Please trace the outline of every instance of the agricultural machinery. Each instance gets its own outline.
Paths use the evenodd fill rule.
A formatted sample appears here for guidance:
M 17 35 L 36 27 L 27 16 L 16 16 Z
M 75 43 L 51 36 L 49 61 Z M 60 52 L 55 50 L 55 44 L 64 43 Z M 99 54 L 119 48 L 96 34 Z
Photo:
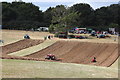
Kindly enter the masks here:
M 45 58 L 45 59 L 50 60 L 58 61 L 62 61 L 62 59 L 60 58 L 55 58 L 57 57 L 53 54 L 48 54 Z
M 27 33 L 24 37 L 24 39 L 30 39 L 29 35 Z
M 96 59 L 96 57 L 94 57 L 91 62 L 97 62 Z

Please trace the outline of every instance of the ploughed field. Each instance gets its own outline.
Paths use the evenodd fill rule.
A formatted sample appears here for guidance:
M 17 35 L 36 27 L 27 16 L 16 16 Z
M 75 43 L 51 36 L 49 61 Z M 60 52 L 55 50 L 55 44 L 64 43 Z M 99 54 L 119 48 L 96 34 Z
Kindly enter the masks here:
M 25 39 L 21 40 L 17 42 L 13 43 L 3 46 L 1 46 L 2 50 L 2 55 L 4 55 L 14 52 L 24 49 L 37 45 L 43 42 L 43 40 L 39 40 L 29 39 Z
M 118 52 L 118 45 L 114 43 L 93 43 L 87 42 L 71 41 L 59 41 L 50 46 L 44 49 L 29 55 L 28 55 L 24 57 L 38 58 L 42 60 L 44 60 L 46 55 L 49 54 L 56 54 L 54 55 L 58 58 L 62 58 L 62 62 L 69 63 L 73 63 L 86 64 L 90 64 L 100 66 L 107 66 L 107 67 L 112 65 L 118 58 L 119 57 Z M 93 63 L 90 61 L 94 58 L 92 57 L 96 57 L 97 62 L 95 63 Z
M 46 55 L 49 54 L 56 54 L 54 55 L 58 58 L 60 58 L 63 60 L 60 62 L 70 63 L 87 64 L 101 66 L 106 66 L 108 67 L 112 65 L 118 58 L 119 57 L 118 52 L 118 45 L 114 43 L 97 43 L 87 42 L 71 41 L 58 41 L 50 46 L 39 51 L 23 57 L 19 57 L 11 56 L 7 55 L 7 54 L 21 50 L 29 47 L 37 45 L 43 42 L 43 40 L 39 40 L 25 39 L 26 40 L 21 40 L 17 42 L 3 46 L 2 47 L 2 56 L 3 54 L 2 58 L 5 59 L 16 59 L 29 60 L 46 61 L 45 58 Z M 97 62 L 95 63 L 93 63 L 90 61 L 94 58 L 92 57 L 96 57 Z

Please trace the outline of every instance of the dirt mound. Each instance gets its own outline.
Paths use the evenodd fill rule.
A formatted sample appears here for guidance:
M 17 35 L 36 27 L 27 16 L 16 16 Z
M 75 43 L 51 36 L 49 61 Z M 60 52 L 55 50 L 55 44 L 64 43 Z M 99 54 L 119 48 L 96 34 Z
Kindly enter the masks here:
M 100 66 L 109 66 L 113 64 L 117 59 L 119 57 L 118 52 L 118 45 L 113 43 L 95 43 L 85 42 L 69 41 L 61 41 L 57 42 L 54 44 L 42 50 L 37 52 L 30 55 L 25 56 L 28 57 L 35 58 L 44 59 L 47 54 L 52 53 L 50 54 L 55 54 L 57 58 L 62 58 L 62 62 L 74 63 L 85 64 L 90 64 Z M 97 62 L 96 63 L 92 63 L 91 60 L 94 58 L 92 57 L 96 57 Z
M 27 48 L 37 45 L 43 42 L 43 40 L 39 40 L 27 39 L 23 39 L 25 40 L 21 40 L 17 42 L 0 47 L 2 48 L 2 55 L 4 55 L 14 52 Z

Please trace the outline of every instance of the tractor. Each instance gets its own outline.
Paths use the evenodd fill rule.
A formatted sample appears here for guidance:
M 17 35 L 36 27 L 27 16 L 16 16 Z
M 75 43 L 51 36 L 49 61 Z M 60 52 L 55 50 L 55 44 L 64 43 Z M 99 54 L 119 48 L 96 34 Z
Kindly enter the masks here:
M 45 58 L 45 59 L 52 60 L 56 60 L 56 58 L 54 54 L 48 54 Z
M 24 37 L 24 39 L 30 39 L 29 35 L 27 33 Z
M 58 61 L 62 61 L 62 59 L 60 58 L 55 58 L 57 57 L 53 54 L 47 54 L 47 57 L 46 55 L 45 59 L 50 60 Z

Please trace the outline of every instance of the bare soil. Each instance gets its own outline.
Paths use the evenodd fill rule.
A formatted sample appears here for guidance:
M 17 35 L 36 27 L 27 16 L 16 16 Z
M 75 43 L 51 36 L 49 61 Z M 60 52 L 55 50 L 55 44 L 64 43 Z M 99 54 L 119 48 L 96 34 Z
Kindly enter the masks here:
M 86 64 L 100 66 L 104 66 L 108 67 L 112 65 L 118 58 L 119 57 L 118 50 L 118 44 L 112 43 L 99 43 L 87 42 L 71 41 L 58 41 L 52 45 L 39 51 L 29 55 L 22 57 L 10 56 L 6 54 L 8 54 L 12 52 L 18 51 L 29 47 L 34 46 L 43 42 L 43 40 L 35 40 L 30 39 L 26 40 L 23 40 L 10 44 L 3 46 L 2 47 L 2 54 L 3 54 L 0 58 L 5 59 L 13 59 L 28 60 L 43 61 L 47 61 L 49 60 L 45 60 L 45 56 L 48 54 L 54 54 L 58 59 L 62 59 L 61 63 L 62 62 L 67 63 L 71 63 Z M 94 63 L 90 61 L 95 57 L 96 57 L 97 62 Z
M 2 55 L 4 55 L 14 52 L 27 48 L 37 45 L 43 42 L 43 40 L 39 40 L 29 39 L 25 39 L 21 40 L 17 42 L 13 43 L 0 47 L 1 49 L 2 47 Z
M 118 51 L 118 45 L 114 43 L 95 43 L 87 42 L 71 41 L 59 41 L 57 42 L 51 46 L 48 47 L 35 53 L 25 56 L 26 57 L 37 58 L 43 60 L 44 60 L 45 56 L 48 54 L 55 54 L 57 58 L 61 58 L 62 60 L 62 62 L 69 63 L 87 64 L 101 66 L 105 66 L 109 67 L 110 66 L 117 60 L 119 56 Z M 96 63 L 91 62 L 91 61 L 95 56 L 97 61 Z

